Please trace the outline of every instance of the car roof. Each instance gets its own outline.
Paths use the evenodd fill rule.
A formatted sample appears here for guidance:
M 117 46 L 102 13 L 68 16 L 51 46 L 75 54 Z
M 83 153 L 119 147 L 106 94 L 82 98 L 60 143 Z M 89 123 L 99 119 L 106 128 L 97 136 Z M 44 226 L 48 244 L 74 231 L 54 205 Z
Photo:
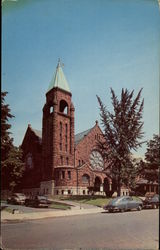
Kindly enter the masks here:
M 23 193 L 13 193 L 13 195 L 16 195 L 25 196 Z
M 120 196 L 112 199 L 113 200 L 121 200 L 122 199 L 132 197 L 130 196 Z

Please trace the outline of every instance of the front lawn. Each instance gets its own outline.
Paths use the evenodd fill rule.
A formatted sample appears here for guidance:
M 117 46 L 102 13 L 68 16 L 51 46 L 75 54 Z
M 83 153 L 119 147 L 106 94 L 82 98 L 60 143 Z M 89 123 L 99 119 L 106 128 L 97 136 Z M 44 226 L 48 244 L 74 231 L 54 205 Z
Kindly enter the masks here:
M 49 206 L 49 208 L 58 209 L 64 210 L 71 209 L 71 206 L 67 204 L 53 201 L 52 202 Z
M 80 204 L 81 203 L 89 204 L 92 205 L 100 207 L 102 207 L 108 203 L 111 198 L 109 198 L 101 196 L 71 196 L 69 197 L 61 197 L 60 200 L 68 200 L 76 202 Z
M 74 195 L 73 196 L 67 197 L 59 197 L 59 200 L 68 200 L 76 202 L 80 204 L 82 203 L 86 204 L 95 205 L 93 206 L 103 207 L 103 206 L 108 204 L 108 203 L 112 198 L 105 197 L 101 196 L 91 196 L 87 195 L 89 196 L 77 195 L 79 196 Z M 131 197 L 136 200 L 140 200 L 139 197 L 133 196 Z

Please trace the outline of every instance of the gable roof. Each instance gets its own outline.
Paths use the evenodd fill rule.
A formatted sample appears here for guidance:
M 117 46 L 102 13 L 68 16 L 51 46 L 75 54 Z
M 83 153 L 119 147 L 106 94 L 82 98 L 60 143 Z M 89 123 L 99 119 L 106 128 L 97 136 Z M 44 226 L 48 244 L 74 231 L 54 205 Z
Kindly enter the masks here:
M 93 128 L 89 129 L 80 133 L 76 134 L 75 137 L 75 142 L 76 146 L 87 134 L 88 136 L 88 134 L 92 129 Z
M 32 130 L 35 134 L 36 135 L 40 138 L 42 139 L 42 131 L 38 130 L 32 128 Z
M 84 139 L 85 135 L 86 137 L 94 127 L 91 128 L 75 135 L 74 140 L 75 138 L 75 145 L 77 145 L 80 141 Z M 28 126 L 34 133 L 38 138 L 39 136 L 40 143 L 42 140 L 42 131 L 41 130 L 33 129 L 30 124 Z

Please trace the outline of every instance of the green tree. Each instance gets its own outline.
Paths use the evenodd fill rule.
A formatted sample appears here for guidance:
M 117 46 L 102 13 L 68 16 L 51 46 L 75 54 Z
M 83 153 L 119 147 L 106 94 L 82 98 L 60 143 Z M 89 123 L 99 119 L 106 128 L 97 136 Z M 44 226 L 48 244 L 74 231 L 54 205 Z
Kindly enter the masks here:
M 8 104 L 5 104 L 5 98 L 7 94 L 7 92 L 2 92 L 1 95 L 1 185 L 2 189 L 7 189 L 14 190 L 14 189 L 17 185 L 19 183 L 24 171 L 24 165 L 22 161 L 22 153 L 21 149 L 18 148 L 13 145 L 13 139 L 11 138 L 11 134 L 8 130 L 12 127 L 9 123 L 9 119 L 13 118 L 14 116 L 10 113 L 11 111 Z
M 102 125 L 104 129 L 104 141 L 98 143 L 99 148 L 104 158 L 107 163 L 107 167 L 110 171 L 112 178 L 116 184 L 118 195 L 120 195 L 120 190 L 122 185 L 124 184 L 127 186 L 134 186 L 134 181 L 136 176 L 136 172 L 135 165 L 131 156 L 131 150 L 136 150 L 143 144 L 139 140 L 143 138 L 143 134 L 142 130 L 143 124 L 142 119 L 142 115 L 144 103 L 144 100 L 141 101 L 141 96 L 142 88 L 134 99 L 133 96 L 135 91 L 130 92 L 126 89 L 122 89 L 120 101 L 111 87 L 111 98 L 114 111 L 110 112 L 97 95 L 97 97 L 100 107 L 100 113 Z
M 143 162 L 143 171 L 142 169 L 145 178 L 150 181 L 154 182 L 154 181 L 158 182 L 159 173 L 160 161 L 160 136 L 158 135 L 153 135 L 153 139 L 148 142 L 147 145 L 147 150 L 145 154 L 145 162 Z
M 2 92 L 1 95 L 1 155 L 2 165 L 3 167 L 3 162 L 8 156 L 8 154 L 10 150 L 13 145 L 13 140 L 10 136 L 11 132 L 10 134 L 9 130 L 11 127 L 11 125 L 9 123 L 9 119 L 13 118 L 14 116 L 9 112 L 11 111 L 8 104 L 5 104 L 5 98 L 8 93 L 6 92 Z

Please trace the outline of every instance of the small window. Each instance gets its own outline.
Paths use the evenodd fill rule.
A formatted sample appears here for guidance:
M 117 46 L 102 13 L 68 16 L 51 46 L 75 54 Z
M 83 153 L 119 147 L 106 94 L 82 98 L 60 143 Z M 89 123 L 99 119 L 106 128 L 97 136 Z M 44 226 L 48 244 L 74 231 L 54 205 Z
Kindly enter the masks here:
M 69 165 L 69 160 L 67 156 L 66 160 L 66 164 Z
M 56 192 L 57 196 L 59 193 L 58 189 Z
M 82 183 L 87 184 L 89 185 L 90 181 L 90 179 L 89 175 L 85 174 L 82 176 Z
M 63 156 L 60 157 L 61 161 L 61 165 L 63 165 Z
M 68 194 L 71 194 L 71 190 L 68 190 Z
M 65 124 L 65 132 L 67 136 L 68 130 L 68 124 Z
M 64 194 L 64 190 L 61 191 L 62 195 Z
M 85 190 L 83 190 L 83 195 L 85 195 Z
M 71 179 L 71 171 L 68 171 L 68 179 Z
M 60 122 L 60 132 L 62 135 L 62 122 Z
M 50 114 L 54 112 L 54 107 L 52 105 L 50 108 Z
M 65 171 L 62 171 L 62 179 L 65 179 Z
M 59 171 L 56 172 L 57 179 L 59 179 Z

